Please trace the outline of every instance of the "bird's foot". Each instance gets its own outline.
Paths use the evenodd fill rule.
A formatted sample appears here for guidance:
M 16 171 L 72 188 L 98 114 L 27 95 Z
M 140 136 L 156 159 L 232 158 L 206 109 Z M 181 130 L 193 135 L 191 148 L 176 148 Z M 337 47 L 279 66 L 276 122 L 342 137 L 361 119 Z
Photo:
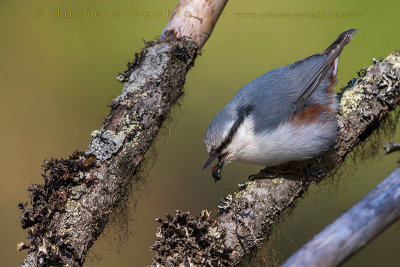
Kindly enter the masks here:
M 299 178 L 304 177 L 307 175 L 305 171 L 304 166 L 299 162 L 292 162 L 288 163 L 285 163 L 278 166 L 272 167 L 267 167 L 261 170 L 258 174 L 250 175 L 248 179 L 251 181 L 265 179 L 271 179 L 275 178 L 280 177 L 288 179 L 301 179 Z
M 285 178 L 299 180 L 297 179 L 301 179 L 307 177 L 307 170 L 304 164 L 304 162 L 289 162 L 286 169 L 283 173 L 282 171 L 282 176 Z
M 264 179 L 270 179 L 274 178 L 278 174 L 279 170 L 278 171 L 279 166 L 276 166 L 272 167 L 267 167 L 261 170 L 260 171 L 258 174 L 251 175 L 248 177 L 249 181 L 259 180 Z

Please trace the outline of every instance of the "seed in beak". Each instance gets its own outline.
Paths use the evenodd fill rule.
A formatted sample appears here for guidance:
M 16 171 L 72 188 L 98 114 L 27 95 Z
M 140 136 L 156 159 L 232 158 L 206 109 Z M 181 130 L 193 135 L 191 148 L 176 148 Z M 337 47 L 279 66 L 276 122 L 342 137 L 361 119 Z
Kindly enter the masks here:
M 221 178 L 221 173 L 223 164 L 221 165 L 219 161 L 211 170 L 212 171 L 212 175 L 214 179 L 215 182 L 219 181 Z

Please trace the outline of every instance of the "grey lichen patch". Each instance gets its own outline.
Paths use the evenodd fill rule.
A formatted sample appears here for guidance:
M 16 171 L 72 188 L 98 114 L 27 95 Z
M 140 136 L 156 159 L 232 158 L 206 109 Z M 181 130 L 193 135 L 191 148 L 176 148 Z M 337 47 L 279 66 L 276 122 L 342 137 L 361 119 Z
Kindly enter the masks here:
M 235 197 L 237 197 L 241 194 L 246 194 L 246 192 L 250 191 L 257 186 L 257 183 L 254 181 L 248 181 L 244 184 L 241 184 L 237 186 L 242 190 L 240 190 L 235 192 Z M 244 185 L 246 186 L 243 186 Z
M 152 266 L 229 266 L 229 255 L 232 251 L 225 246 L 223 239 L 225 232 L 218 227 L 217 221 L 210 219 L 210 211 L 203 210 L 199 216 L 195 217 L 189 215 L 189 212 L 176 211 L 175 217 L 167 213 L 167 221 L 160 218 L 156 220 L 161 224 L 156 235 L 157 239 L 151 249 L 157 252 L 153 260 Z
M 218 207 L 220 210 L 225 210 L 229 209 L 232 202 L 232 195 L 229 195 L 221 199 L 220 204 L 219 203 Z
M 347 117 L 349 113 L 359 107 L 359 106 L 363 99 L 361 89 L 360 91 L 359 85 L 355 85 L 354 87 L 344 92 L 341 98 L 340 105 L 340 109 L 339 118 L 342 117 Z
M 365 69 L 365 75 L 357 79 L 352 87 L 346 90 L 341 97 L 339 119 L 346 120 L 350 113 L 357 110 L 363 113 L 368 113 L 365 107 L 360 109 L 361 104 L 369 100 L 378 98 L 384 101 L 390 101 L 391 96 L 394 94 L 399 93 L 400 87 L 400 54 L 395 52 L 389 55 L 381 61 L 377 61 L 375 60 L 373 65 Z
M 37 264 L 37 259 L 36 255 L 32 253 L 28 253 L 27 257 L 26 257 L 21 265 L 23 267 L 27 267 L 36 266 Z M 42 260 L 43 262 L 43 259 Z
M 99 160 L 106 160 L 112 157 L 112 155 L 118 152 L 121 148 L 124 142 L 126 137 L 126 133 L 122 131 L 116 134 L 116 133 L 110 130 L 107 130 L 103 132 L 97 130 L 92 132 L 92 138 L 88 148 L 85 152 L 86 155 L 94 155 Z
M 134 107 L 135 103 L 134 100 L 141 98 L 146 98 L 146 95 L 137 95 L 136 93 L 135 97 L 128 98 L 120 101 L 119 106 L 123 101 L 124 108 L 131 106 L 125 112 L 121 112 L 117 108 L 113 116 L 110 116 L 109 122 L 112 124 L 111 129 L 104 130 L 105 126 L 103 129 L 93 131 L 91 135 L 92 137 L 88 148 L 85 153 L 88 155 L 94 155 L 99 160 L 103 161 L 109 159 L 123 148 L 124 144 L 130 147 L 138 145 L 138 140 L 141 135 L 143 115 L 147 112 L 141 107 Z M 148 114 L 151 111 L 147 111 Z
M 165 71 L 168 66 L 171 59 L 169 53 L 171 50 L 171 44 L 164 42 L 158 42 L 156 43 L 151 43 L 146 49 L 146 56 L 140 66 L 142 66 L 134 70 L 131 75 L 128 82 L 124 87 L 121 95 L 114 99 L 113 103 L 119 102 L 126 97 L 128 93 L 136 92 L 142 90 L 150 79 L 153 82 L 161 82 L 160 78 Z
M 400 69 L 400 52 L 395 52 L 391 54 L 384 59 L 389 63 L 392 64 L 392 68 L 398 70 Z
M 125 115 L 122 122 L 123 128 L 122 126 L 122 131 L 127 133 L 131 133 L 140 129 L 142 117 L 145 112 L 141 109 L 137 110 L 139 111 L 134 111 L 130 113 Z

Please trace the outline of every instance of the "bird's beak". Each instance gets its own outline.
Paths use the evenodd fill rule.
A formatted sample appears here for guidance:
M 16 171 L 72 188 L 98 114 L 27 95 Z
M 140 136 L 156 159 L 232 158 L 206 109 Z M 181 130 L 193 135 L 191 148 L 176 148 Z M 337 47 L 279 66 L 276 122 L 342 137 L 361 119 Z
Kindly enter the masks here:
M 217 156 L 213 154 L 213 155 L 210 156 L 204 165 L 202 169 L 203 170 L 207 168 L 217 157 Z

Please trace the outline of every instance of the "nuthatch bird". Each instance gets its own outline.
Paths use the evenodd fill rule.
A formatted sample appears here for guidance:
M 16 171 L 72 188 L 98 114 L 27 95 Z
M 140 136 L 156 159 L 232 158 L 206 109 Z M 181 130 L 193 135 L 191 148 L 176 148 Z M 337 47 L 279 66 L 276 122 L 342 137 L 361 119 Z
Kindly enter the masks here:
M 216 180 L 220 179 L 221 170 L 226 163 L 232 160 L 236 160 L 255 165 L 262 165 L 266 167 L 277 166 L 284 163 L 309 159 L 317 156 L 328 150 L 332 144 L 336 142 L 338 131 L 338 122 L 336 117 L 337 103 L 334 87 L 337 82 L 337 72 L 338 60 L 342 50 L 352 39 L 357 30 L 352 29 L 342 33 L 333 44 L 321 53 L 313 55 L 291 64 L 274 69 L 258 77 L 240 89 L 229 103 L 215 116 L 206 133 L 205 141 L 209 157 L 203 168 L 204 169 L 217 159 L 217 163 L 212 169 L 213 176 Z

